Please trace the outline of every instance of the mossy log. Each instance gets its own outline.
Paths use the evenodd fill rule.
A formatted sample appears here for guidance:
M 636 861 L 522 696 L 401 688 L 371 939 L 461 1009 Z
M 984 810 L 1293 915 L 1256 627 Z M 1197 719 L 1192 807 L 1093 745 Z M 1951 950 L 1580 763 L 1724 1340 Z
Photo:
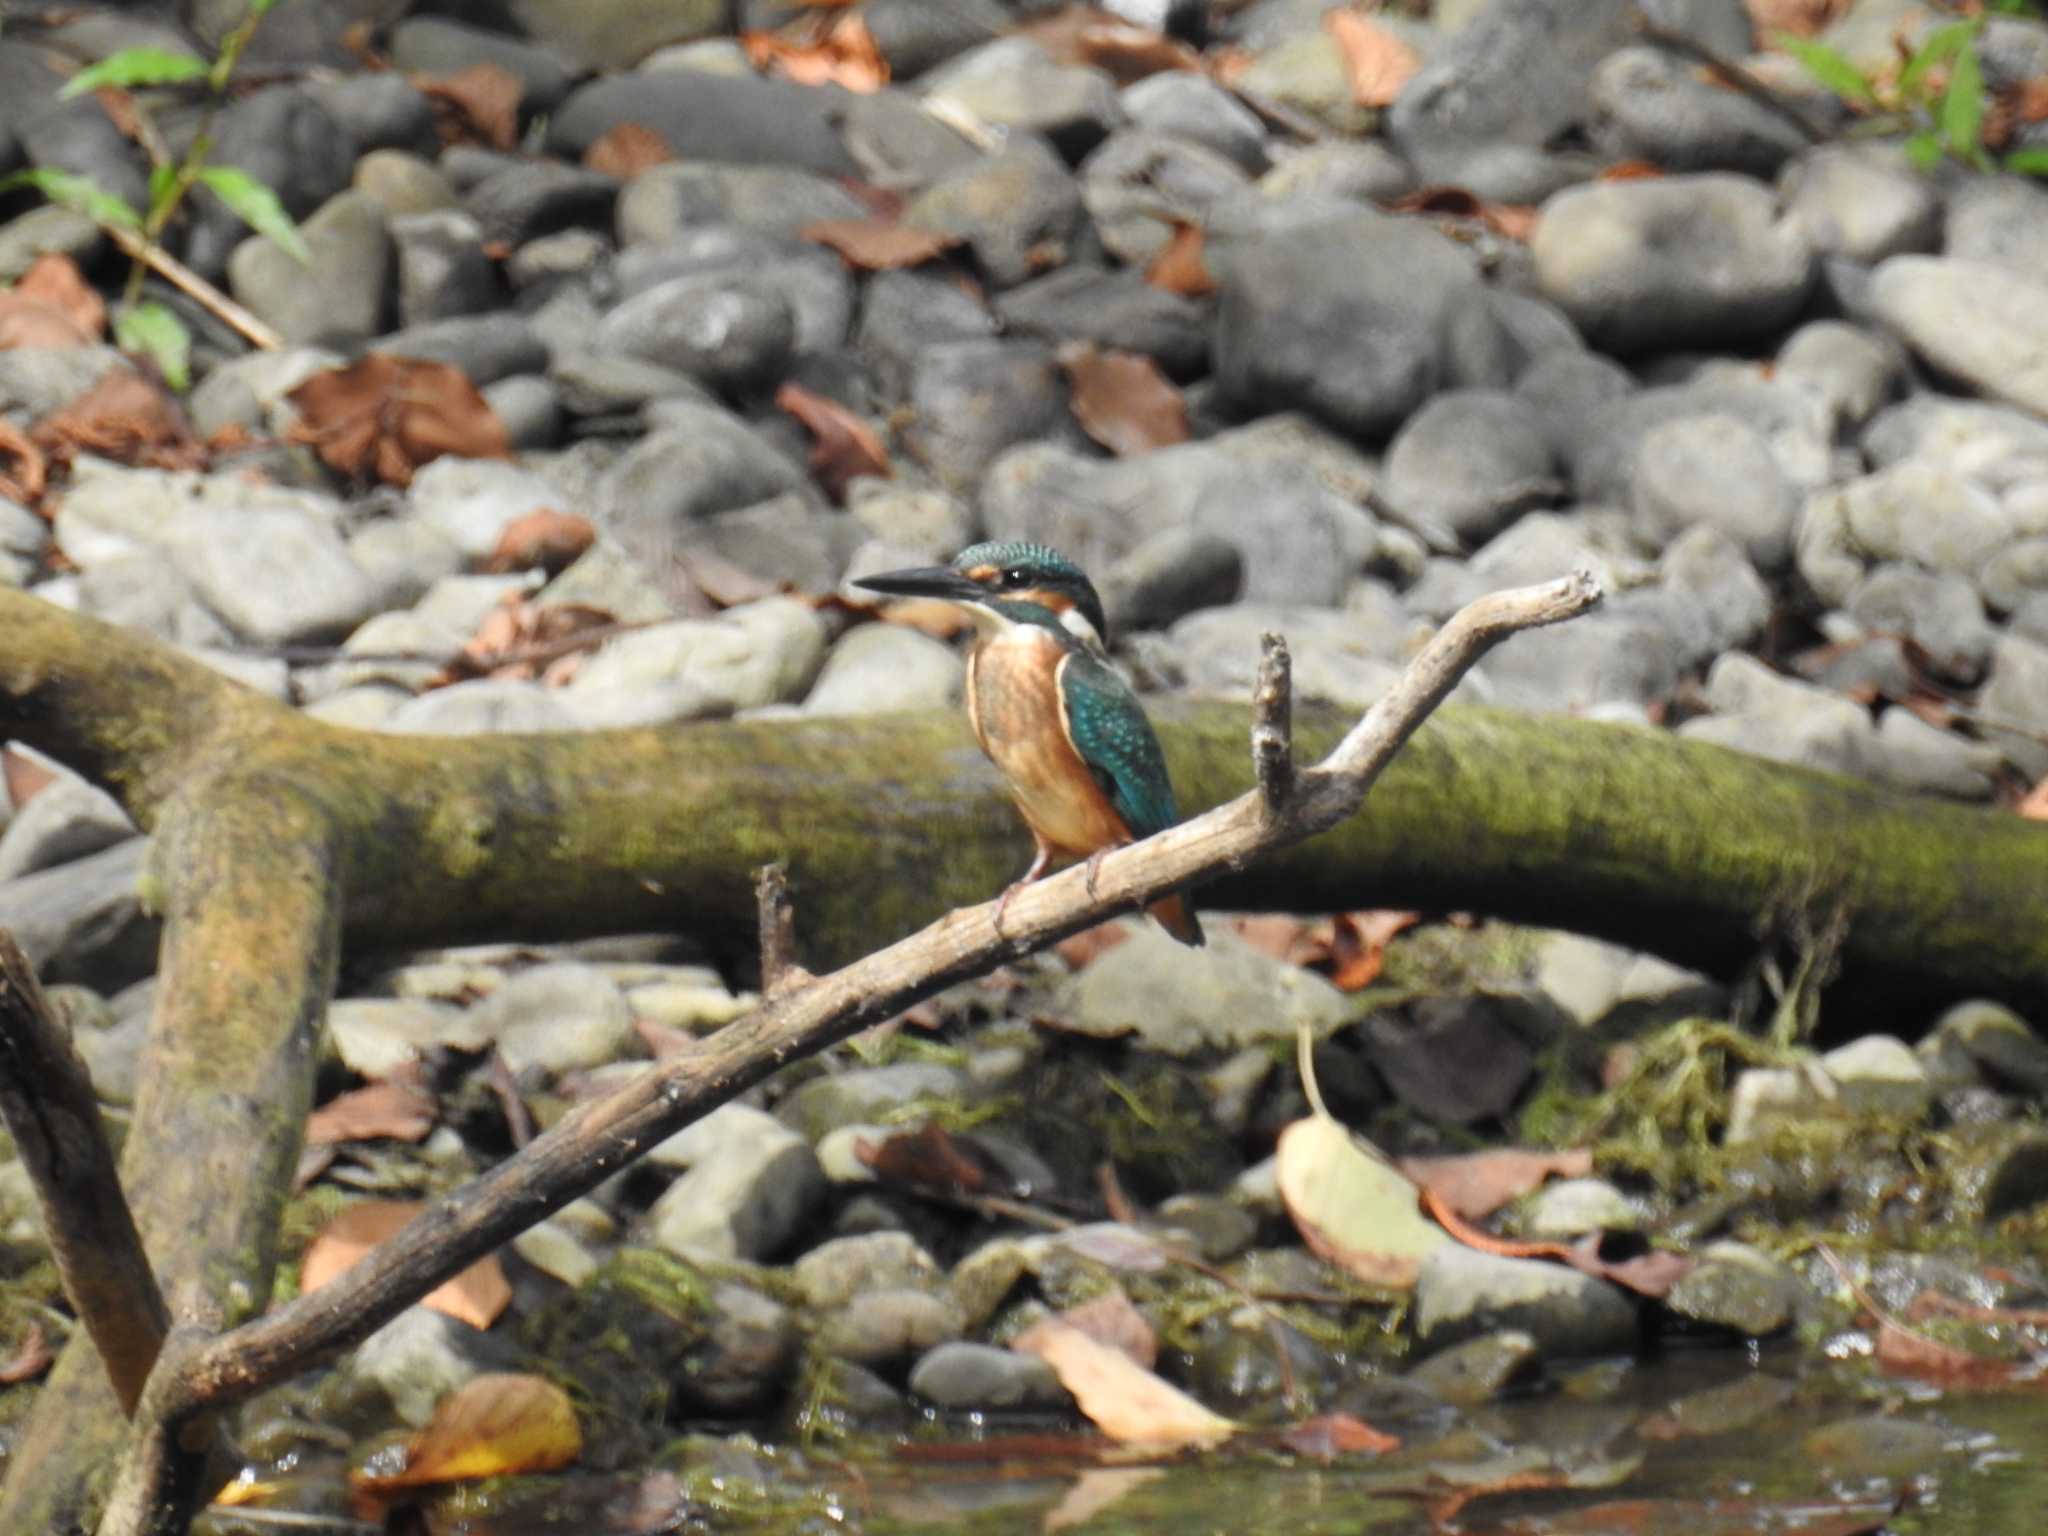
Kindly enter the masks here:
M 1023 865 L 1029 846 L 960 719 L 950 714 L 767 723 L 722 722 L 554 736 L 439 738 L 368 735 L 312 721 L 142 637 L 0 591 L 0 737 L 27 740 L 110 788 L 155 840 L 146 885 L 165 918 L 164 978 L 122 1172 L 175 1322 L 216 1329 L 254 1311 L 268 1294 L 277 1217 L 310 1096 L 312 1048 L 341 948 L 662 928 L 745 944 L 752 935 L 751 873 L 769 860 L 787 861 L 807 963 L 830 966 L 1000 889 Z M 1721 970 L 1748 959 L 1773 912 L 1845 913 L 1844 980 L 1898 998 L 1993 995 L 2038 1013 L 2048 1001 L 2048 830 L 2010 817 L 1917 800 L 1644 731 L 1456 708 L 1434 717 L 1381 780 L 1367 810 L 1317 839 L 1224 877 L 1201 894 L 1205 906 L 1319 911 L 1381 904 L 1467 910 L 1580 929 Z M 0 1529 L 87 1530 L 125 1429 L 89 1349 L 73 1346 L 47 1389 L 0 1498 Z M 1252 781 L 1243 709 L 1184 703 L 1157 713 L 1184 803 L 1200 808 L 1240 794 Z M 1327 748 L 1340 722 L 1302 711 L 1296 729 L 1304 753 Z

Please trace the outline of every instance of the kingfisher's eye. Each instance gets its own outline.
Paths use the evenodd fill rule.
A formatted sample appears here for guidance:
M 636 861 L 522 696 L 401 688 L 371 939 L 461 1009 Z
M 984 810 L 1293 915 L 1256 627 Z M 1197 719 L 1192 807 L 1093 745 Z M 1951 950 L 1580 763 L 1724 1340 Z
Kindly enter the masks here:
M 1011 589 L 1026 587 L 1030 581 L 1030 573 L 1022 567 L 1013 567 L 1002 571 L 1001 582 L 1004 587 Z

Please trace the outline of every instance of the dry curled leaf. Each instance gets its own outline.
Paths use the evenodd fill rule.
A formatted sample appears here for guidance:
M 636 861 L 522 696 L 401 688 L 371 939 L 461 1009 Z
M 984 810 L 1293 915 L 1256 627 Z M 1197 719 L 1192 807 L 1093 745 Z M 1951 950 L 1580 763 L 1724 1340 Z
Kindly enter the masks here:
M 1412 46 L 1389 29 L 1354 10 L 1334 9 L 1324 12 L 1323 23 L 1340 51 L 1354 101 L 1360 106 L 1377 109 L 1390 107 L 1421 66 L 1420 56 Z
M 1057 356 L 1070 385 L 1070 407 L 1077 422 L 1092 439 L 1119 457 L 1133 457 L 1188 440 L 1189 434 L 1187 411 L 1183 394 L 1165 378 L 1152 358 L 1141 354 L 1103 349 L 1085 341 L 1063 344 Z
M 1469 1220 L 1481 1220 L 1554 1177 L 1577 1178 L 1591 1174 L 1593 1162 L 1590 1150 L 1574 1149 L 1555 1152 L 1516 1148 L 1500 1148 L 1465 1154 L 1403 1157 L 1396 1161 L 1401 1171 L 1421 1188 L 1432 1192 L 1455 1213 Z
M 899 1133 L 878 1144 L 859 1139 L 855 1145 L 855 1156 L 885 1183 L 947 1195 L 969 1195 L 1005 1191 L 1010 1183 L 997 1164 L 965 1135 L 958 1135 L 933 1122 L 915 1131 Z
M 415 75 L 411 82 L 426 96 L 434 113 L 436 130 L 444 146 L 475 144 L 501 150 L 512 150 L 519 142 L 518 114 L 524 88 L 519 78 L 500 66 L 481 61 L 444 76 Z
M 1012 1346 L 1045 1360 L 1088 1418 L 1109 1437 L 1121 1443 L 1159 1449 L 1214 1446 L 1236 1433 L 1237 1425 L 1221 1417 L 1114 1348 L 1097 1342 L 1069 1324 L 1050 1319 L 1034 1328 Z
M 1297 1454 L 1326 1462 L 1335 1460 L 1339 1455 L 1384 1454 L 1400 1449 L 1400 1438 L 1377 1430 L 1364 1421 L 1345 1413 L 1328 1413 L 1313 1417 L 1291 1428 L 1281 1436 L 1281 1443 Z
M 1800 37 L 1811 37 L 1830 27 L 1849 10 L 1852 0 L 1744 0 L 1757 38 L 1768 39 L 1781 32 Z
M 861 476 L 891 476 L 892 468 L 885 448 L 873 428 L 852 411 L 833 400 L 792 381 L 783 383 L 776 392 L 774 403 L 801 423 L 814 439 L 808 465 L 815 480 L 835 502 L 844 502 L 849 481 Z
M 861 219 L 838 219 L 813 222 L 799 230 L 800 238 L 829 247 L 857 271 L 883 271 L 917 267 L 961 245 L 959 235 L 912 228 L 880 217 Z
M 471 458 L 506 458 L 510 452 L 503 422 L 464 373 L 450 364 L 372 352 L 355 362 L 313 374 L 287 395 L 299 414 L 288 440 L 314 447 L 324 464 L 353 479 L 373 478 L 404 488 L 418 468 L 446 454 Z
M 672 161 L 677 157 L 666 138 L 655 129 L 636 122 L 622 122 L 614 125 L 590 144 L 583 154 L 583 165 L 589 170 L 627 180 L 654 166 Z
M 15 1349 L 13 1355 L 0 1363 L 0 1385 L 12 1385 L 35 1379 L 44 1374 L 55 1361 L 55 1353 L 40 1322 L 31 1322 Z
M 1112 20 L 1082 26 L 1075 35 L 1074 62 L 1103 70 L 1123 86 L 1159 73 L 1178 71 L 1199 71 L 1202 56 L 1188 44 L 1154 30 Z
M 357 1492 L 374 1496 L 424 1485 L 555 1470 L 574 1462 L 582 1452 L 582 1438 L 575 1411 L 566 1393 L 543 1377 L 524 1373 L 486 1373 L 458 1388 L 438 1402 L 430 1419 L 407 1443 L 403 1467 L 393 1472 L 357 1470 L 349 1482 Z
M 1150 285 L 1184 297 L 1204 297 L 1216 293 L 1217 283 L 1202 257 L 1205 237 L 1201 227 L 1188 221 L 1175 219 L 1170 238 L 1146 267 L 1143 278 Z
M 203 468 L 209 456 L 195 436 L 183 409 L 165 388 L 132 369 L 120 368 L 105 374 L 81 396 L 37 421 L 29 435 L 50 463 L 67 465 L 82 453 L 133 466 L 170 470 Z
M 436 1100 L 414 1073 L 396 1075 L 344 1093 L 316 1109 L 308 1118 L 304 1138 L 309 1147 L 380 1138 L 417 1143 L 434 1127 L 437 1110 Z
M 1133 936 L 1131 928 L 1120 922 L 1111 921 L 1094 926 L 1060 940 L 1053 947 L 1055 952 L 1071 971 L 1080 971 L 1102 954 L 1125 942 Z
M 58 772 L 47 760 L 13 745 L 0 747 L 0 781 L 13 808 L 18 811 L 43 789 L 56 780 Z
M 1417 1187 L 1399 1171 L 1361 1143 L 1344 1126 L 1326 1115 L 1311 1115 L 1284 1128 L 1276 1149 L 1276 1181 L 1285 1209 L 1311 1251 L 1368 1284 L 1403 1290 L 1413 1288 L 1424 1256 L 1451 1239 L 1417 1210 Z
M 1554 1241 L 1519 1241 L 1500 1238 L 1472 1226 L 1433 1191 L 1425 1187 L 1420 1195 L 1422 1207 L 1456 1242 L 1501 1257 L 1551 1260 L 1656 1300 L 1665 1296 L 1699 1261 L 1692 1255 L 1648 1247 L 1639 1234 L 1594 1231 L 1570 1243 Z
M 0 417 L 0 495 L 19 504 L 34 507 L 40 502 L 48 484 L 48 462 L 43 452 L 22 430 Z
M 587 518 L 549 508 L 542 508 L 510 521 L 503 529 L 497 544 L 482 566 L 486 574 L 538 569 L 552 575 L 559 574 L 590 548 L 596 539 L 596 529 Z
M 1392 909 L 1377 909 L 1337 914 L 1330 922 L 1330 982 L 1342 992 L 1360 991 L 1377 980 L 1383 970 L 1386 948 L 1393 938 L 1421 921 L 1420 912 Z
M 1034 1353 L 1037 1341 L 1034 1336 L 1040 1329 L 1062 1326 L 1076 1329 L 1098 1343 L 1121 1352 L 1146 1371 L 1155 1368 L 1158 1357 L 1157 1332 L 1120 1287 L 1115 1287 L 1094 1298 L 1066 1309 L 1053 1318 L 1043 1320 L 1018 1335 L 1012 1347 Z
M 420 1202 L 370 1200 L 348 1206 L 316 1234 L 301 1257 L 300 1293 L 311 1292 L 338 1276 L 408 1224 L 426 1207 Z M 488 1329 L 510 1304 L 511 1292 L 496 1254 L 491 1254 L 462 1271 L 423 1298 L 421 1304 L 481 1330 Z
M 739 39 L 752 65 L 760 71 L 806 85 L 836 85 L 859 94 L 879 91 L 890 79 L 889 66 L 859 13 L 848 11 L 820 31 L 811 26 L 795 34 L 756 31 L 739 33 Z
M 508 593 L 485 617 L 460 654 L 428 682 L 429 689 L 480 678 L 527 680 L 539 679 L 553 663 L 601 643 L 617 628 L 617 620 L 608 611 L 577 604 L 540 605 L 519 593 Z M 558 683 L 567 679 L 557 674 L 547 679 Z
M 95 340 L 105 336 L 108 313 L 104 299 L 84 278 L 72 258 L 60 253 L 46 253 L 38 256 L 9 291 L 14 296 L 42 304 L 60 312 L 87 338 Z
M 1446 218 L 1476 220 L 1501 237 L 1525 243 L 1533 237 L 1540 211 L 1535 206 L 1489 202 L 1462 187 L 1437 185 L 1419 188 L 1387 204 L 1388 212 L 1430 215 Z

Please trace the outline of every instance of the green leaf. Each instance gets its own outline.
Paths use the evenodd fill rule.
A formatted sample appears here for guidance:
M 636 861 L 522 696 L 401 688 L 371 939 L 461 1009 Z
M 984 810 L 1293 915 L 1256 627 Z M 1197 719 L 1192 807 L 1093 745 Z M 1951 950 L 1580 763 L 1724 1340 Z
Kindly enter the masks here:
M 2048 147 L 2037 147 L 2015 151 L 2003 157 L 2002 168 L 2013 173 L 2035 176 L 2048 176 Z
M 195 56 L 151 47 L 139 47 L 118 52 L 74 74 L 60 92 L 60 97 L 71 98 L 108 86 L 122 88 L 171 84 L 204 78 L 210 65 Z
M 1918 99 L 1932 70 L 1965 51 L 1974 40 L 1980 25 L 1977 21 L 1964 21 L 1939 28 L 1928 35 L 1901 72 L 1898 88 L 1901 98 L 1910 102 Z
M 24 186 L 33 188 L 53 202 L 73 209 L 100 224 L 140 230 L 143 221 L 140 213 L 119 197 L 106 191 L 88 177 L 48 167 L 35 167 L 0 178 L 0 192 Z
M 153 166 L 149 181 L 149 212 L 153 218 L 176 196 L 179 182 L 178 166 L 166 163 Z
M 1821 84 L 1842 98 L 1876 103 L 1877 95 L 1873 84 L 1854 63 L 1841 53 L 1823 44 L 1780 31 L 1773 39 L 1775 45 L 1793 57 Z
M 1940 128 L 1952 152 L 1965 159 L 1974 159 L 1981 153 L 1981 131 L 1985 108 L 1985 92 L 1981 72 L 1974 49 L 1966 47 L 1958 53 L 1940 108 Z
M 182 393 L 190 384 L 191 335 L 182 320 L 163 303 L 146 301 L 119 309 L 114 320 L 114 339 L 123 349 L 144 355 L 154 362 L 171 388 Z
M 245 171 L 229 166 L 206 166 L 197 177 L 252 229 L 271 240 L 301 263 L 310 263 L 310 251 L 294 222 L 270 187 Z
M 1914 166 L 1922 170 L 1929 170 L 1941 160 L 1943 152 L 1941 140 L 1932 130 L 1925 130 L 1911 136 L 1903 146 L 1905 154 Z

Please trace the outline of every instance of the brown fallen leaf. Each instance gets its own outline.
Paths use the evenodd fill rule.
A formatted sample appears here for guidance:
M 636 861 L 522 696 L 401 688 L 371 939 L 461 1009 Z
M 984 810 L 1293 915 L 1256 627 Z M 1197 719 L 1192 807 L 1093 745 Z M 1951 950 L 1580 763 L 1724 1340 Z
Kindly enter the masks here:
M 1339 8 L 1323 12 L 1323 23 L 1340 51 L 1354 101 L 1360 106 L 1377 109 L 1390 107 L 1422 64 L 1419 53 L 1401 37 L 1357 11 Z
M 1432 1191 L 1447 1207 L 1466 1220 L 1481 1220 L 1554 1177 L 1577 1178 L 1591 1174 L 1593 1162 L 1590 1150 L 1545 1151 L 1503 1147 L 1467 1154 L 1436 1156 L 1411 1156 L 1397 1159 L 1397 1167 L 1420 1187 Z
M 890 81 L 889 66 L 859 13 L 850 11 L 834 19 L 821 33 L 813 26 L 795 34 L 744 30 L 738 37 L 755 69 L 805 85 L 836 85 L 859 94 L 878 91 Z
M 1154 30 L 1114 20 L 1085 24 L 1076 32 L 1073 62 L 1103 70 L 1124 86 L 1159 73 L 1201 70 L 1201 54 L 1188 44 Z
M 1229 925 L 1249 946 L 1270 957 L 1290 964 L 1304 966 L 1330 958 L 1330 934 L 1318 932 L 1325 924 L 1291 914 L 1235 914 L 1228 919 Z
M 1533 237 L 1541 210 L 1527 205 L 1494 203 L 1480 198 L 1466 188 L 1456 186 L 1435 185 L 1419 188 L 1386 204 L 1389 212 L 1477 220 L 1502 237 L 1525 243 Z
M 1830 26 L 1848 11 L 1853 0 L 1744 0 L 1760 46 L 1772 42 L 1776 33 L 1784 32 L 1799 37 L 1813 37 Z
M 1172 235 L 1145 268 L 1144 279 L 1150 285 L 1184 297 L 1205 297 L 1217 292 L 1217 282 L 1203 259 L 1205 236 L 1201 226 L 1176 218 L 1172 223 Z
M 398 1075 L 343 1093 L 317 1109 L 308 1117 L 304 1138 L 309 1147 L 380 1138 L 417 1143 L 435 1126 L 437 1102 L 415 1073 Z
M 8 799 L 14 809 L 19 811 L 38 793 L 57 778 L 57 771 L 43 760 L 12 745 L 0 747 L 0 783 L 4 783 Z
M 450 364 L 372 352 L 355 362 L 310 376 L 287 395 L 299 414 L 288 435 L 289 441 L 313 446 L 324 463 L 339 473 L 357 480 L 373 478 L 404 488 L 419 468 L 444 455 L 477 458 L 508 458 L 510 448 L 503 423 L 467 376 Z
M 10 290 L 0 293 L 0 350 L 49 350 L 73 348 L 91 344 L 96 339 L 61 309 L 34 297 Z
M 673 149 L 663 135 L 651 127 L 636 122 L 622 122 L 613 125 L 590 144 L 584 152 L 582 161 L 584 168 L 627 181 L 656 165 L 673 161 L 676 157 Z
M 106 335 L 107 311 L 104 299 L 84 278 L 73 259 L 60 253 L 45 253 L 37 257 L 9 291 L 17 297 L 32 300 L 59 311 L 87 338 L 96 340 Z
M 830 398 L 789 380 L 778 387 L 774 399 L 776 406 L 794 417 L 814 438 L 808 464 L 813 477 L 834 501 L 843 504 L 850 481 L 861 476 L 891 477 L 893 470 L 886 450 L 875 430 L 854 412 Z
M 1137 1364 L 1121 1351 L 1100 1343 L 1068 1324 L 1050 1320 L 1031 1329 L 1029 1349 L 1022 1339 L 1012 1346 L 1045 1360 L 1091 1422 L 1117 1442 L 1159 1450 L 1218 1445 L 1236 1432 L 1237 1426 Z
M 1153 1327 L 1118 1286 L 1089 1301 L 1064 1310 L 1052 1318 L 1044 1319 L 1018 1334 L 1011 1347 L 1027 1353 L 1037 1352 L 1039 1330 L 1065 1326 L 1079 1331 L 1097 1343 L 1120 1352 L 1145 1371 L 1153 1370 L 1158 1360 L 1158 1337 Z
M 1081 931 L 1057 942 L 1053 947 L 1055 952 L 1071 971 L 1081 971 L 1097 957 L 1133 937 L 1131 930 L 1121 922 L 1107 922 Z
M 542 508 L 510 521 L 501 532 L 497 545 L 483 563 L 483 572 L 497 574 L 537 569 L 551 576 L 559 574 L 590 548 L 596 539 L 595 527 L 587 518 L 549 508 Z
M 2048 820 L 2048 778 L 2044 778 L 2031 789 L 2015 806 L 2016 813 L 2027 819 Z
M 1331 968 L 1328 979 L 1342 992 L 1360 991 L 1377 980 L 1383 968 L 1386 948 L 1394 937 L 1421 922 L 1420 912 L 1386 909 L 1339 913 L 1331 920 Z
M 131 369 L 120 368 L 103 375 L 92 387 L 62 408 L 39 419 L 31 429 L 31 438 L 51 464 L 68 465 L 82 453 L 133 466 L 172 470 L 202 468 L 208 461 L 207 451 L 194 434 L 184 410 L 163 386 Z
M 998 1165 L 966 1136 L 954 1133 L 935 1123 L 930 1123 L 917 1130 L 890 1136 L 878 1144 L 857 1139 L 854 1149 L 856 1158 L 886 1183 L 948 1196 L 984 1194 L 1007 1190 L 1009 1182 Z
M 1341 1455 L 1369 1454 L 1380 1455 L 1399 1449 L 1401 1442 L 1399 1438 L 1377 1430 L 1364 1421 L 1345 1413 L 1326 1413 L 1306 1420 L 1280 1435 L 1280 1443 L 1297 1454 L 1326 1462 L 1332 1461 Z
M 1150 356 L 1100 348 L 1089 342 L 1072 342 L 1061 345 L 1057 356 L 1070 384 L 1072 413 L 1087 435 L 1119 457 L 1133 457 L 1189 440 L 1186 402 L 1180 391 L 1166 379 Z
M 345 1271 L 408 1223 L 426 1207 L 420 1202 L 364 1201 L 348 1206 L 314 1236 L 301 1259 L 300 1293 L 310 1293 Z M 423 1297 L 422 1304 L 480 1330 L 488 1329 L 510 1304 L 511 1292 L 497 1255 L 491 1253 Z
M 1616 162 L 1602 169 L 1595 179 L 1603 181 L 1620 181 L 1661 178 L 1666 174 L 1662 168 L 1649 161 L 1637 159 Z
M 29 436 L 4 418 L 0 418 L 0 494 L 20 504 L 34 508 L 40 503 L 48 484 L 48 463 L 45 455 Z
M 885 218 L 819 220 L 801 228 L 799 238 L 831 248 L 850 266 L 859 271 L 882 271 L 918 267 L 962 245 L 959 235 L 912 228 Z
M 11 1357 L 0 1363 L 0 1385 L 13 1385 L 35 1379 L 44 1374 L 55 1361 L 55 1353 L 40 1322 L 31 1322 Z
M 575 1411 L 566 1393 L 545 1378 L 527 1373 L 488 1373 L 478 1376 L 439 1401 L 428 1423 L 407 1442 L 403 1468 L 395 1472 L 351 1471 L 350 1484 L 355 1491 L 375 1497 L 424 1485 L 555 1470 L 574 1462 L 582 1452 L 582 1437 Z
M 1473 1226 L 1454 1211 L 1432 1190 L 1424 1187 L 1419 1195 L 1423 1210 L 1457 1241 L 1480 1251 L 1503 1257 L 1556 1261 L 1654 1300 L 1663 1297 L 1698 1264 L 1693 1255 L 1644 1247 L 1638 1234 L 1591 1232 L 1571 1243 L 1555 1241 L 1520 1241 L 1501 1238 Z M 1628 1249 L 1619 1255 L 1608 1253 L 1609 1246 L 1619 1243 Z
M 618 629 L 617 621 L 608 611 L 577 604 L 538 605 L 525 594 L 508 593 L 487 614 L 463 650 L 425 684 L 430 689 L 479 678 L 534 680 L 560 659 L 596 646 Z M 558 683 L 566 680 L 557 675 L 552 680 Z
M 513 150 L 519 142 L 519 110 L 524 88 L 519 78 L 500 66 L 484 61 L 445 75 L 414 75 L 411 82 L 427 97 L 434 114 L 436 130 L 444 146 L 471 144 L 502 150 Z

